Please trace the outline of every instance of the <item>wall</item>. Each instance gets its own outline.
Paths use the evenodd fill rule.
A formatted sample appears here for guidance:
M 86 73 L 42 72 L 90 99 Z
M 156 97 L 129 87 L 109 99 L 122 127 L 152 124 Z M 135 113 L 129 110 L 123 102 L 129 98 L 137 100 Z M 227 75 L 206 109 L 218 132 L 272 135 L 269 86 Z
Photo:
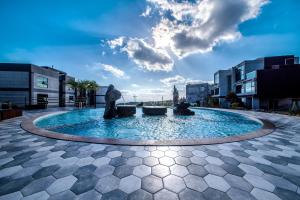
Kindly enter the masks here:
M 37 94 L 47 94 L 48 96 L 48 106 L 51 107 L 59 106 L 59 75 L 58 73 L 48 72 L 43 69 L 42 71 L 37 71 L 40 73 L 34 72 L 32 74 L 32 104 L 36 104 L 37 102 Z M 41 88 L 37 86 L 37 78 L 40 77 L 48 78 L 48 88 Z

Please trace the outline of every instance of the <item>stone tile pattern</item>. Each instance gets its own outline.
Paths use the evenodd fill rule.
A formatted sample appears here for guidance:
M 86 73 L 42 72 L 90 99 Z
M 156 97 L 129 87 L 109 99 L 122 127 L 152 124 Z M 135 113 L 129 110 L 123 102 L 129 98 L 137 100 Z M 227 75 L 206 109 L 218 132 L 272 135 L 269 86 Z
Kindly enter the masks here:
M 245 141 L 224 144 L 193 146 L 127 146 L 81 143 L 51 139 L 30 134 L 20 128 L 20 123 L 24 117 L 34 116 L 36 112 L 25 112 L 25 116 L 0 122 L 0 200 L 7 199 L 161 199 L 259 199 L 290 199 L 295 200 L 300 199 L 300 122 L 299 118 L 274 114 L 247 112 L 247 114 L 272 121 L 278 127 L 272 134 L 263 137 Z

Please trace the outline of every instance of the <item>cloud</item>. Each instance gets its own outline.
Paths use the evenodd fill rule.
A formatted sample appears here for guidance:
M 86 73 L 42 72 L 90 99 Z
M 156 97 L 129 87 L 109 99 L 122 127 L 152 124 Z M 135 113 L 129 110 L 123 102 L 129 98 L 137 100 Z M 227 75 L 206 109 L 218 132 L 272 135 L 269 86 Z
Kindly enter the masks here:
M 98 74 L 101 74 L 101 76 L 103 79 L 107 79 L 107 76 L 103 75 L 103 72 L 107 72 L 115 77 L 122 79 L 129 79 L 130 77 L 122 70 L 117 67 L 111 65 L 100 63 L 95 63 L 92 65 L 87 65 L 85 66 L 90 72 Z
M 132 83 L 134 84 L 131 84 L 131 87 L 135 88 L 139 88 L 141 86 L 137 84 Z
M 150 15 L 152 10 L 153 9 L 149 6 L 147 6 L 145 11 L 141 14 L 141 16 L 146 17 Z
M 173 70 L 174 62 L 174 57 L 182 58 L 191 54 L 200 53 L 205 53 L 213 50 L 216 45 L 226 42 L 230 42 L 236 40 L 242 36 L 238 28 L 240 24 L 248 20 L 255 18 L 260 14 L 262 7 L 270 1 L 268 0 L 147 0 L 147 4 L 146 10 L 140 15 L 144 17 L 152 17 L 156 23 L 151 29 L 151 38 L 129 38 L 121 37 L 108 41 L 109 47 L 114 50 L 118 48 L 119 52 L 126 52 L 129 58 L 140 67 L 148 71 L 164 71 L 168 72 Z
M 102 64 L 104 71 L 110 72 L 113 75 L 118 78 L 127 79 L 129 79 L 129 76 L 126 75 L 125 72 L 118 68 L 114 66 L 105 64 Z
M 189 84 L 206 83 L 212 83 L 212 81 L 195 80 L 194 79 L 186 78 L 182 77 L 184 76 L 177 75 L 176 76 L 170 77 L 163 79 L 160 80 L 161 83 L 168 87 L 170 87 L 174 85 L 179 86 L 186 86 L 184 85 Z
M 122 36 L 115 39 L 111 40 L 109 40 L 107 42 L 108 44 L 111 49 L 114 49 L 118 47 L 123 45 L 125 39 L 126 38 Z
M 167 52 L 162 49 L 152 47 L 148 44 L 142 39 L 130 38 L 127 43 L 125 47 L 122 50 L 128 54 L 129 58 L 131 58 L 137 65 L 143 69 L 150 71 L 165 71 L 167 72 L 172 70 L 173 68 L 174 63 L 170 56 L 169 56 Z
M 117 51 L 121 52 L 125 52 L 131 60 L 141 68 L 147 71 L 165 71 L 167 72 L 172 70 L 173 68 L 174 62 L 167 52 L 163 49 L 154 47 L 149 44 L 142 39 L 134 38 L 119 37 L 119 38 L 112 40 L 107 41 L 107 43 L 114 53 L 118 52 Z
M 164 0 L 147 0 L 158 12 L 160 16 L 160 19 L 156 26 L 152 28 L 152 36 L 154 40 L 154 46 L 159 47 L 170 48 L 179 58 L 195 53 L 204 53 L 212 50 L 214 46 L 222 42 L 232 41 L 242 36 L 238 29 L 238 26 L 245 21 L 252 19 L 258 16 L 262 6 L 269 2 L 266 0 L 204 0 L 186 1 Z

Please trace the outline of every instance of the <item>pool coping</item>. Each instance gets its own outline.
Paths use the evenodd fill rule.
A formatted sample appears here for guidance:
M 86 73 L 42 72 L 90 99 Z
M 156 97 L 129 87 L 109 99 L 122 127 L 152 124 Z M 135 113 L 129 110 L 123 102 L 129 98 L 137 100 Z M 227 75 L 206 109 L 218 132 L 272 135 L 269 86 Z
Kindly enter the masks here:
M 30 118 L 24 119 L 21 123 L 21 128 L 33 134 L 49 138 L 63 140 L 78 142 L 94 143 L 103 144 L 123 145 L 138 146 L 172 146 L 186 146 L 201 145 L 218 144 L 236 142 L 247 140 L 264 136 L 269 134 L 273 132 L 276 128 L 274 124 L 264 119 L 260 119 L 246 114 L 240 114 L 247 117 L 255 120 L 259 120 L 263 125 L 260 129 L 240 135 L 236 136 L 230 136 L 222 138 L 185 139 L 163 140 L 132 140 L 124 139 L 104 138 L 86 137 L 60 133 L 36 127 L 34 124 L 34 121 L 42 117 L 59 114 L 66 112 L 67 111 L 60 111 L 58 112 L 46 112 L 35 116 Z M 224 111 L 227 112 L 232 112 L 230 111 Z

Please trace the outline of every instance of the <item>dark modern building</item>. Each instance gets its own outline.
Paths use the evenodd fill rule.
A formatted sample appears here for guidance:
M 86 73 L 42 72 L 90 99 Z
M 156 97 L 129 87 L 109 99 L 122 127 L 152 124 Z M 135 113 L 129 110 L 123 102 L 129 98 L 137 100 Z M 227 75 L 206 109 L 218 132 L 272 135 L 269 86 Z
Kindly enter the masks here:
M 292 55 L 288 55 L 286 56 L 280 56 L 259 58 L 255 60 L 248 60 L 243 62 L 232 68 L 232 89 L 248 108 L 257 109 L 285 109 L 289 108 L 293 100 L 300 98 L 300 71 L 299 58 Z
M 201 83 L 199 84 L 187 84 L 186 87 L 186 98 L 187 102 L 192 103 L 197 103 L 201 105 L 199 106 L 207 106 L 208 98 L 210 94 L 211 89 L 211 85 L 207 83 Z
M 232 70 L 230 69 L 226 70 L 221 70 L 217 71 L 214 75 L 214 83 L 212 87 L 211 94 L 213 98 L 218 99 L 220 105 L 226 107 L 227 102 L 226 104 L 225 98 L 230 91 L 232 91 Z
M 291 106 L 293 100 L 297 100 L 300 99 L 300 71 L 299 58 L 292 55 L 285 56 L 277 56 L 260 58 L 253 60 L 246 60 L 227 70 L 220 70 L 214 74 L 214 84 L 212 88 L 212 97 L 218 100 L 221 107 L 228 107 L 228 102 L 224 99 L 229 92 L 235 92 L 237 95 L 247 108 L 256 109 L 276 110 L 285 109 L 285 110 Z
M 64 72 L 54 69 L 50 67 L 42 67 L 31 64 L 0 63 L 0 102 L 4 102 L 9 101 L 18 106 L 23 107 L 27 105 L 31 105 L 46 104 L 50 107 L 63 106 L 70 105 L 74 99 L 74 91 L 66 85 L 67 80 L 75 78 L 69 76 Z

